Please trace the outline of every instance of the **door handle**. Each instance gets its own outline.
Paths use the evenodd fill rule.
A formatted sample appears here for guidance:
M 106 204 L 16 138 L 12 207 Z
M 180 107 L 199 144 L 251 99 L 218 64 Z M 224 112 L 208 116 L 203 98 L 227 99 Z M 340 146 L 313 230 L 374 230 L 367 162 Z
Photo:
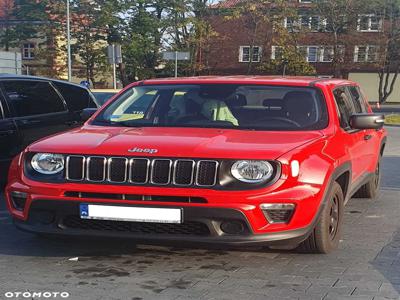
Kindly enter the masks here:
M 74 126 L 79 124 L 79 122 L 77 121 L 66 121 L 65 124 L 69 126 Z
M 39 120 L 21 120 L 21 123 L 24 125 L 28 125 L 39 124 L 42 122 Z
M 7 130 L 5 131 L 0 131 L 0 136 L 3 137 L 9 136 L 14 134 L 16 132 L 12 130 Z
M 368 141 L 368 140 L 372 139 L 373 136 L 368 134 L 369 135 L 365 135 L 364 138 L 364 140 Z

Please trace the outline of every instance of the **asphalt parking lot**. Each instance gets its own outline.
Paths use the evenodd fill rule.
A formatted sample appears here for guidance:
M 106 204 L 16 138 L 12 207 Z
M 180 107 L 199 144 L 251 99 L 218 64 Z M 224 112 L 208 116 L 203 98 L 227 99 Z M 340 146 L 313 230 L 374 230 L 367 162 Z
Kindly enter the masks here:
M 383 180 L 379 200 L 352 199 L 346 209 L 345 218 L 345 231 L 339 250 L 330 255 L 306 255 L 288 251 L 279 251 L 259 248 L 238 250 L 226 249 L 188 249 L 135 245 L 130 242 L 102 241 L 47 240 L 17 231 L 5 209 L 4 201 L 0 199 L 0 299 L 7 299 L 6 292 L 68 292 L 71 299 L 295 299 L 400 299 L 400 128 L 389 129 L 390 138 L 383 162 Z

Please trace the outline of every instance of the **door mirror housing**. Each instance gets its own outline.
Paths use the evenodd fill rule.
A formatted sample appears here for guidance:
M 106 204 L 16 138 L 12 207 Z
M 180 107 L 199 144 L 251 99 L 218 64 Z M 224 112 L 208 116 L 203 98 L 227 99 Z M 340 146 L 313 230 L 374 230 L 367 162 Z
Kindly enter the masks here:
M 350 124 L 351 128 L 356 129 L 377 129 L 375 130 L 381 129 L 384 125 L 385 120 L 385 116 L 382 114 L 355 114 L 350 117 Z
M 84 121 L 84 122 L 91 118 L 97 111 L 97 108 L 85 108 L 87 109 L 83 109 L 80 115 L 82 121 Z

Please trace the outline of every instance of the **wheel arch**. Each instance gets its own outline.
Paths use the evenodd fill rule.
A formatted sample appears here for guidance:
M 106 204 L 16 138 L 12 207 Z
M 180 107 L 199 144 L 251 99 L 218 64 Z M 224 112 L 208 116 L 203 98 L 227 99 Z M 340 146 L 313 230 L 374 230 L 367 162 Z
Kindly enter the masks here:
M 387 137 L 384 137 L 382 140 L 380 147 L 380 155 L 383 156 L 386 145 L 387 139 Z
M 345 203 L 349 193 L 351 180 L 352 176 L 352 166 L 351 162 L 348 162 L 344 163 L 335 169 L 331 177 L 331 181 L 330 184 L 331 184 L 335 181 L 341 186 L 345 200 Z

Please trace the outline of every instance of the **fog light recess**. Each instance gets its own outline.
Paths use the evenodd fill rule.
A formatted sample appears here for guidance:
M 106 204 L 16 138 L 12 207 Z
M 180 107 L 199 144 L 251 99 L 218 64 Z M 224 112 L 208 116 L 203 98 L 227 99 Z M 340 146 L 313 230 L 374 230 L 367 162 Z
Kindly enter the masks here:
M 242 234 L 244 231 L 244 227 L 242 223 L 237 221 L 225 221 L 221 223 L 220 227 L 222 231 L 226 234 L 232 234 L 230 235 L 238 234 Z
M 27 193 L 14 191 L 10 193 L 10 198 L 12 202 L 13 207 L 17 210 L 22 211 L 24 210 L 27 198 Z
M 267 220 L 270 224 L 285 224 L 289 223 L 293 215 L 295 209 L 295 205 L 293 204 L 283 204 L 275 203 L 273 204 L 261 204 L 260 207 L 264 214 Z

